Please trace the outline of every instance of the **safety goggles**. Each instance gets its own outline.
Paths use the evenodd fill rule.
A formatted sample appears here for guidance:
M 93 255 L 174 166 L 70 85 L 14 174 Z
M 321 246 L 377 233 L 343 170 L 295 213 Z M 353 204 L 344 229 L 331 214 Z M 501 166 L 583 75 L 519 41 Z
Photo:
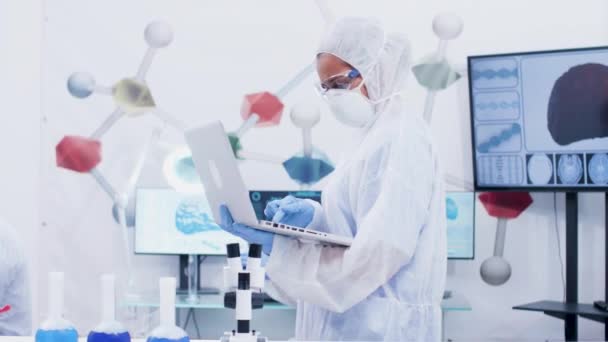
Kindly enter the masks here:
M 321 95 L 325 94 L 328 90 L 333 89 L 340 89 L 345 90 L 350 89 L 351 84 L 353 83 L 356 78 L 360 76 L 360 73 L 356 69 L 352 69 L 344 73 L 331 76 L 324 80 L 320 82 L 315 84 L 315 87 Z

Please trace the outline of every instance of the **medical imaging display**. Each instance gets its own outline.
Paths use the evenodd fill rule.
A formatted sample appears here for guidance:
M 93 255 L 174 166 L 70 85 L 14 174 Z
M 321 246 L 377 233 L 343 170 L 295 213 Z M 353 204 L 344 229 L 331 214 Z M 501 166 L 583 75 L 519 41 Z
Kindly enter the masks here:
M 476 186 L 479 190 L 497 188 L 562 189 L 573 188 L 605 190 L 608 186 L 608 47 L 469 57 L 469 80 Z
M 253 206 L 256 216 L 260 220 L 267 220 L 264 214 L 264 211 L 268 202 L 275 200 L 279 200 L 289 195 L 299 198 L 304 199 L 309 199 L 321 203 L 321 191 L 270 191 L 254 190 L 249 192 L 251 202 Z
M 475 232 L 474 228 L 475 222 L 475 194 L 472 192 L 448 192 L 446 195 L 447 234 L 448 252 L 448 259 L 474 259 L 474 240 Z
M 195 195 L 181 194 L 172 189 L 143 189 L 139 188 L 136 195 L 136 217 L 135 252 L 145 254 L 175 254 L 184 255 L 188 254 L 205 255 L 224 255 L 226 251 L 226 244 L 237 242 L 247 246 L 243 241 L 224 231 L 213 221 L 210 207 L 203 193 Z

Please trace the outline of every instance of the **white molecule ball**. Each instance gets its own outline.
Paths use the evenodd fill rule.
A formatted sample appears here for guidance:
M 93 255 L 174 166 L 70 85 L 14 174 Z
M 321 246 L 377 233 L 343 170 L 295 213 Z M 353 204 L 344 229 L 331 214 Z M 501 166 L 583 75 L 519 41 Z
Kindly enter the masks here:
M 71 95 L 77 98 L 85 98 L 91 95 L 94 90 L 95 86 L 95 81 L 92 75 L 88 73 L 80 72 L 73 73 L 68 79 L 67 88 Z
M 294 125 L 299 128 L 311 128 L 315 126 L 320 120 L 320 109 L 317 103 L 303 102 L 293 106 L 290 113 L 290 117 Z
M 499 286 L 507 282 L 511 275 L 511 266 L 505 259 L 501 257 L 494 256 L 485 260 L 482 264 L 480 269 L 480 273 L 482 278 L 487 284 L 495 286 Z
M 146 28 L 144 33 L 145 39 L 149 46 L 156 48 L 162 48 L 168 46 L 172 42 L 173 38 L 173 33 L 171 27 L 167 23 L 159 21 L 155 21 L 148 24 Z
M 460 17 L 453 13 L 441 13 L 436 15 L 433 21 L 433 30 L 436 35 L 442 40 L 450 40 L 454 39 L 460 35 L 463 29 L 463 22 Z

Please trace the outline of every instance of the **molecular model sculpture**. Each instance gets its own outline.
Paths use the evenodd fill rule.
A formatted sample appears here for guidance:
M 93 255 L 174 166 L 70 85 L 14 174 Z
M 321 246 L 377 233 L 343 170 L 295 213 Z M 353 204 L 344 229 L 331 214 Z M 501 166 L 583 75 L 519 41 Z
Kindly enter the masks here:
M 97 167 L 102 161 L 102 144 L 100 140 L 113 126 L 117 121 L 124 117 L 134 118 L 147 113 L 155 115 L 160 118 L 163 122 L 181 130 L 185 127 L 182 123 L 165 113 L 157 107 L 151 92 L 146 83 L 145 77 L 158 50 L 169 45 L 174 37 L 170 26 L 162 22 L 152 22 L 145 28 L 144 35 L 148 48 L 140 65 L 134 77 L 126 77 L 120 80 L 110 87 L 103 86 L 96 83 L 92 75 L 82 72 L 73 73 L 68 79 L 67 88 L 71 95 L 81 99 L 89 97 L 93 93 L 112 96 L 116 105 L 115 109 L 90 136 L 66 136 L 56 145 L 56 166 L 75 172 L 90 174 L 101 188 L 110 198 L 113 202 L 119 223 L 123 228 L 127 227 L 126 209 L 128 204 L 128 195 L 133 192 L 135 185 L 140 174 L 149 148 L 160 136 L 160 129 L 154 130 L 142 150 L 128 179 L 126 187 L 121 191 L 115 189 Z M 122 230 L 128 268 L 131 269 L 131 257 L 129 252 L 127 230 Z
M 533 199 L 528 192 L 488 192 L 479 195 L 479 199 L 490 216 L 497 218 L 497 224 L 494 251 L 493 256 L 485 260 L 482 264 L 480 270 L 480 274 L 483 280 L 489 285 L 498 286 L 507 282 L 511 275 L 511 267 L 507 260 L 503 257 L 505 244 L 506 230 L 508 220 L 517 218 L 522 213 L 533 203 Z
M 275 93 L 264 92 L 249 94 L 244 97 L 241 109 L 241 116 L 244 121 L 237 130 L 228 135 L 236 158 L 243 159 L 256 159 L 268 161 L 276 161 L 276 158 L 249 153 L 242 146 L 241 139 L 250 128 L 278 125 L 282 117 L 284 105 L 281 100 L 286 94 L 298 85 L 309 75 L 313 68 L 313 64 L 307 66 Z M 318 106 L 302 103 L 294 106 L 289 116 L 295 126 L 302 130 L 302 151 L 285 161 L 280 162 L 292 180 L 304 187 L 312 185 L 316 183 L 333 171 L 334 167 L 325 154 L 312 146 L 312 128 L 320 121 L 320 110 Z
M 68 77 L 67 86 L 69 92 L 74 98 L 83 99 L 95 94 L 110 95 L 116 105 L 115 109 L 90 136 L 66 135 L 57 143 L 55 150 L 57 167 L 83 174 L 89 174 L 110 198 L 113 204 L 112 212 L 115 219 L 122 228 L 134 226 L 134 207 L 129 199 L 134 191 L 150 147 L 160 139 L 161 129 L 155 129 L 139 154 L 128 178 L 127 185 L 120 191 L 111 185 L 98 167 L 103 158 L 101 138 L 121 119 L 125 117 L 136 119 L 142 115 L 154 115 L 163 123 L 181 132 L 186 128 L 185 124 L 159 108 L 146 81 L 146 76 L 155 55 L 159 50 L 168 46 L 173 41 L 173 31 L 167 23 L 155 21 L 148 24 L 143 32 L 148 48 L 140 65 L 134 76 L 121 78 L 112 86 L 98 85 L 91 74 L 77 71 Z M 294 124 L 302 130 L 303 150 L 287 160 L 249 151 L 243 148 L 241 138 L 252 128 L 278 125 L 282 118 L 284 106 L 282 99 L 312 72 L 314 64 L 310 63 L 275 93 L 267 91 L 249 94 L 244 97 L 241 110 L 243 124 L 235 131 L 229 134 L 235 157 L 241 160 L 252 159 L 280 163 L 291 178 L 303 187 L 313 185 L 333 171 L 333 165 L 323 153 L 313 147 L 311 129 L 319 122 L 320 112 L 318 107 L 310 105 L 294 105 L 290 116 Z M 177 190 L 182 192 L 201 191 L 202 187 L 194 166 L 190 152 L 184 145 L 177 148 L 167 155 L 162 167 L 168 183 Z M 315 1 L 327 25 L 333 17 L 323 0 Z M 128 269 L 131 270 L 131 256 L 128 242 L 127 229 L 122 230 Z M 130 279 L 129 284 L 131 289 L 134 280 Z

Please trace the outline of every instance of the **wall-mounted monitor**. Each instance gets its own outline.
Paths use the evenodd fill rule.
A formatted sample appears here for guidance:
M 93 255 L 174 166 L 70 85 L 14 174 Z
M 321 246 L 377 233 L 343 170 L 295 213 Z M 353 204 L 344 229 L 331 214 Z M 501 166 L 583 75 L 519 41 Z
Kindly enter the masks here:
M 468 65 L 475 185 L 477 190 L 497 190 L 516 189 L 560 191 L 608 191 L 608 47 L 591 48 L 492 55 L 468 57 Z
M 226 244 L 237 242 L 241 244 L 241 250 L 247 250 L 246 242 L 222 230 L 213 219 L 210 206 L 203 193 L 195 195 L 186 195 L 169 188 L 138 188 L 136 194 L 135 253 L 141 254 L 210 255 L 226 255 Z
M 475 251 L 475 192 L 446 192 L 447 237 L 448 259 L 474 259 Z

